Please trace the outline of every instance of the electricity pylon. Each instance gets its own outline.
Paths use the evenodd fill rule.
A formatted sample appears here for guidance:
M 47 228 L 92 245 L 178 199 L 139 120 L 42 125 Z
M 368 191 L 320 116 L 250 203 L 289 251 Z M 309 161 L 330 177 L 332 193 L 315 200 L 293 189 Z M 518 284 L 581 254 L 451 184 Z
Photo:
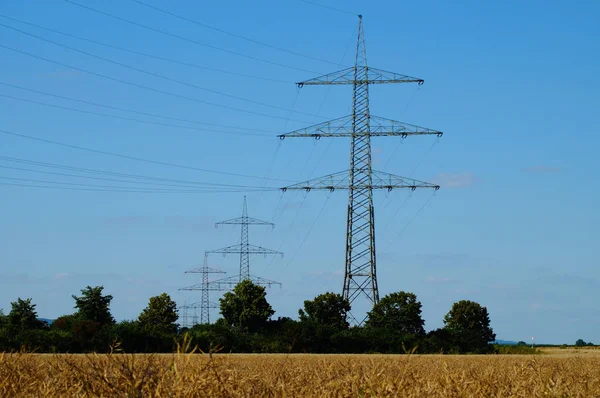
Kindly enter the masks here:
M 242 217 L 232 219 L 216 223 L 216 228 L 220 225 L 241 225 L 241 237 L 240 244 L 236 245 L 228 246 L 224 248 L 208 251 L 207 254 L 211 253 L 230 254 L 240 254 L 240 263 L 239 276 L 234 276 L 222 279 L 212 282 L 212 285 L 219 289 L 224 290 L 228 286 L 232 286 L 244 280 L 250 280 L 256 284 L 263 286 L 282 285 L 278 282 L 271 281 L 257 276 L 250 275 L 250 255 L 262 254 L 266 256 L 280 254 L 283 258 L 283 253 L 262 247 L 249 244 L 249 225 L 254 225 L 271 226 L 273 229 L 275 224 L 253 218 L 248 216 L 246 196 L 244 197 Z
M 196 302 L 188 305 L 184 305 L 184 318 L 188 318 L 187 317 L 187 312 L 189 309 L 193 309 L 195 314 L 196 309 L 200 308 L 200 324 L 206 324 L 210 323 L 210 309 L 215 308 L 219 308 L 217 304 L 210 301 L 209 291 L 214 290 L 221 290 L 214 288 L 209 280 L 209 274 L 225 274 L 225 272 L 214 268 L 208 267 L 207 262 L 207 254 L 205 254 L 204 263 L 202 267 L 184 271 L 187 273 L 202 274 L 202 283 L 194 285 L 179 289 L 179 290 L 192 291 L 201 291 L 201 298 L 200 302 Z M 195 318 L 193 324 L 197 322 Z M 184 319 L 185 323 L 188 319 Z
M 349 137 L 351 141 L 350 167 L 348 171 L 333 174 L 280 189 L 284 190 L 324 190 L 347 189 L 349 193 L 347 216 L 346 251 L 343 295 L 351 304 L 361 295 L 373 305 L 379 302 L 379 295 L 376 271 L 375 226 L 372 190 L 385 189 L 408 188 L 412 190 L 419 188 L 428 188 L 439 189 L 438 185 L 372 170 L 371 149 L 371 137 L 386 136 L 434 135 L 441 136 L 442 132 L 371 115 L 369 108 L 369 85 L 374 84 L 401 83 L 415 83 L 422 84 L 425 80 L 369 67 L 367 61 L 362 16 L 359 16 L 358 37 L 356 50 L 355 65 L 343 70 L 297 83 L 298 87 L 310 85 L 353 85 L 352 113 L 351 115 L 281 135 L 280 139 L 291 137 L 312 137 L 316 139 L 323 137 Z M 350 313 L 350 320 L 360 325 L 367 317 L 358 322 L 355 316 Z

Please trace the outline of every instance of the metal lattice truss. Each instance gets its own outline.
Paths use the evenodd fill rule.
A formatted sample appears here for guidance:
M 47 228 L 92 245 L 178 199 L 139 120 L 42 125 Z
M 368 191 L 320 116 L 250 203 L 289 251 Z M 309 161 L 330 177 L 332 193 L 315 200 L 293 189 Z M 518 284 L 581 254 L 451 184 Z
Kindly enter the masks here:
M 280 140 L 289 137 L 349 137 L 351 141 L 350 166 L 347 172 L 334 174 L 282 188 L 283 192 L 290 189 L 300 189 L 308 191 L 315 189 L 325 190 L 346 189 L 349 195 L 347 214 L 346 253 L 343 292 L 343 297 L 348 299 L 351 304 L 359 297 L 365 299 L 368 304 L 373 305 L 379 303 L 379 294 L 377 278 L 373 189 L 422 188 L 440 189 L 437 185 L 372 170 L 371 137 L 379 136 L 442 135 L 440 131 L 434 130 L 371 115 L 369 105 L 369 85 L 389 83 L 413 83 L 424 84 L 422 79 L 368 67 L 362 17 L 359 16 L 358 34 L 354 67 L 349 68 L 298 83 L 299 88 L 305 85 L 353 85 L 352 115 L 291 132 L 287 134 L 279 135 Z M 367 317 L 356 317 L 351 313 L 347 314 L 356 323 L 361 324 Z
M 234 276 L 212 281 L 211 284 L 215 290 L 229 290 L 239 283 L 239 278 Z M 267 287 L 271 287 L 273 285 L 279 285 L 281 288 L 281 283 L 273 281 L 260 277 L 252 275 L 249 275 L 247 279 L 251 280 L 254 284 Z
M 188 273 L 209 274 L 214 273 L 219 274 L 223 274 L 226 272 L 216 269 L 217 268 L 212 268 L 205 265 L 204 266 L 197 268 L 191 269 L 184 272 L 184 273 Z
M 184 308 L 185 314 L 187 314 L 187 309 L 189 308 L 196 309 L 194 308 L 200 308 L 200 323 L 205 324 L 210 323 L 210 309 L 214 307 L 215 304 L 210 301 L 209 291 L 213 290 L 210 285 L 209 276 L 211 274 L 225 274 L 225 272 L 214 268 L 208 267 L 207 262 L 207 255 L 205 254 L 203 266 L 185 271 L 185 273 L 198 274 L 202 274 L 202 283 L 179 289 L 179 290 L 190 291 L 201 291 L 201 301 L 189 305 L 188 308 Z M 197 307 L 192 306 L 197 305 Z
M 188 310 L 191 309 L 197 309 L 202 308 L 202 302 L 198 301 L 200 302 L 197 302 L 182 306 L 179 308 Z M 209 302 L 206 308 L 215 309 L 219 308 L 218 304 L 213 302 Z M 196 289 L 189 289 L 186 288 L 182 289 L 179 290 L 198 290 Z
M 371 115 L 369 116 L 370 122 L 369 130 L 365 131 L 355 130 L 352 114 L 344 117 L 321 123 L 277 136 L 282 140 L 288 137 L 311 137 L 318 139 L 325 137 L 351 137 L 354 135 L 363 135 L 368 133 L 371 137 L 384 136 L 399 136 L 403 138 L 415 135 L 436 135 L 440 137 L 444 134 L 439 131 L 385 118 Z
M 308 80 L 296 83 L 300 87 L 307 85 L 321 85 L 326 84 L 330 85 L 359 84 L 374 84 L 397 83 L 414 83 L 423 84 L 424 80 L 417 78 L 375 68 L 365 67 L 366 73 L 362 73 L 359 79 L 356 78 L 356 70 L 358 66 L 351 67 L 332 73 L 324 75 Z
M 328 190 L 332 192 L 339 189 L 344 190 L 350 190 L 366 189 L 379 190 L 384 189 L 390 191 L 394 189 L 409 189 L 414 190 L 418 188 L 431 188 L 437 190 L 441 187 L 438 185 L 413 179 L 378 171 L 372 171 L 372 178 L 370 182 L 364 183 L 352 183 L 348 171 L 343 171 L 281 188 L 282 191 L 293 190 L 304 190 L 308 192 L 312 190 Z
M 224 255 L 231 254 L 238 254 L 242 253 L 253 254 L 264 254 L 265 256 L 270 255 L 281 255 L 283 258 L 283 253 L 278 251 L 273 250 L 249 244 L 238 244 L 236 245 L 228 246 L 223 248 L 207 251 L 208 254 L 212 254 L 219 253 Z
M 205 289 L 207 291 L 222 291 L 223 289 L 218 287 L 218 286 L 211 284 L 215 281 L 212 281 L 207 284 L 209 285 L 204 288 L 202 284 L 197 284 L 182 288 L 178 290 L 189 291 L 199 291 Z
M 239 276 L 230 278 L 238 283 L 246 279 L 251 279 L 250 272 L 250 256 L 261 254 L 265 256 L 270 255 L 281 255 L 283 258 L 283 253 L 273 250 L 254 245 L 249 244 L 249 226 L 254 225 L 269 226 L 274 227 L 273 223 L 268 222 L 256 219 L 248 216 L 246 196 L 244 198 L 242 216 L 240 217 L 216 223 L 216 226 L 223 225 L 241 225 L 241 235 L 240 244 L 229 246 L 215 250 L 207 251 L 206 254 L 213 254 L 217 253 L 225 255 L 230 254 L 240 254 L 240 267 Z M 218 287 L 216 290 L 220 290 Z
M 245 216 L 247 217 L 240 217 L 216 223 L 215 226 L 224 225 L 240 225 L 246 223 L 244 224 L 253 225 L 265 225 L 270 226 L 274 229 L 275 224 L 265 221 L 260 220 Z

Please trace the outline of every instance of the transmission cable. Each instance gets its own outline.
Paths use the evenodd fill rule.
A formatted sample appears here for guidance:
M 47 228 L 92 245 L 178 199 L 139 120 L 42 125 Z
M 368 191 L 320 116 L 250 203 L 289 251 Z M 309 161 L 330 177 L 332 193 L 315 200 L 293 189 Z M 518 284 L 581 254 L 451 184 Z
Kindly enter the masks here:
M 114 172 L 105 170 L 94 169 L 71 166 L 61 164 L 37 161 L 27 159 L 3 156 L 0 156 L 0 160 L 4 161 L 54 169 L 72 171 L 85 173 L 102 175 L 140 180 L 144 180 L 158 182 L 165 182 L 181 184 L 212 185 L 210 186 L 232 186 L 242 188 L 255 188 L 276 189 L 276 188 L 240 185 L 234 185 L 217 183 L 203 182 L 191 180 L 186 180 L 149 176 L 134 174 Z
M 87 114 L 116 119 L 161 126 L 197 131 L 217 133 L 258 137 L 266 137 L 273 138 L 273 135 L 254 133 L 233 132 L 213 129 L 203 129 L 194 127 L 177 125 L 165 123 L 143 120 L 139 119 L 107 114 L 91 111 L 84 110 L 53 104 L 27 99 L 12 96 L 3 94 L 0 94 L 0 97 L 21 101 L 54 108 Z
M 287 263 L 281 270 L 282 273 L 290 265 L 302 248 L 308 239 L 313 230 L 322 214 L 331 196 L 332 195 L 328 195 L 324 203 L 308 231 L 290 259 Z M 265 271 L 266 273 L 266 268 Z
M 383 228 L 385 231 L 389 225 L 395 218 L 411 197 L 412 196 L 410 190 L 409 192 L 404 200 L 398 207 L 392 216 L 388 218 L 387 222 Z M 391 201 L 391 199 L 386 206 L 382 209 L 382 213 L 385 210 Z
M 332 145 L 334 140 L 330 139 L 324 151 L 311 171 L 308 175 L 308 180 L 310 180 L 318 167 L 322 162 L 330 149 Z M 354 30 L 350 40 L 349 40 L 341 60 L 342 63 L 346 57 L 358 29 L 358 25 Z M 331 90 L 331 85 L 329 85 L 326 92 L 324 97 L 316 113 L 319 114 L 326 101 L 327 98 Z M 350 114 L 351 105 L 349 106 L 346 114 Z M 301 175 L 305 172 L 303 168 Z
M 307 195 L 304 195 L 303 199 L 300 205 L 297 210 L 295 215 L 287 231 L 283 236 L 283 238 L 276 251 L 279 252 L 292 229 L 299 215 L 299 214 L 303 207 L 305 202 L 306 202 Z M 273 256 L 270 262 L 263 272 L 263 275 L 269 268 L 273 263 L 275 259 L 275 256 Z
M 105 181 L 119 182 L 124 183 L 143 184 L 157 186 L 163 186 L 184 188 L 205 189 L 212 189 L 217 188 L 222 189 L 223 187 L 238 188 L 248 188 L 253 190 L 264 189 L 269 189 L 274 190 L 277 188 L 267 188 L 228 184 L 213 184 L 207 183 L 208 186 L 203 187 L 196 185 L 171 184 L 143 181 L 137 181 L 100 177 L 89 176 L 55 172 L 22 168 L 17 167 L 5 166 L 0 165 L 0 168 L 14 170 L 30 172 L 42 174 L 53 175 L 68 177 L 81 178 Z
M 414 215 L 401 230 L 396 237 L 392 239 L 389 243 L 383 250 L 383 252 L 386 252 L 389 247 L 395 242 L 395 240 L 399 239 L 408 227 L 417 217 L 429 203 L 434 196 L 435 196 L 435 192 L 434 191 L 427 200 L 419 209 Z
M 344 65 L 317 57 L 304 54 L 291 50 L 266 43 L 244 36 L 227 31 L 223 29 L 212 26 L 183 16 L 161 8 L 151 5 L 139 0 L 130 0 L 143 6 L 168 15 L 215 31 L 240 39 L 272 49 L 288 53 L 297 56 L 337 66 L 341 66 L 345 67 Z
M 348 11 L 330 6 L 317 3 L 312 1 L 306 0 L 300 0 L 301 2 L 322 8 L 327 9 L 341 13 L 354 16 L 359 16 L 357 15 L 359 14 Z
M 182 165 L 178 164 L 154 160 L 126 155 L 90 148 L 65 143 L 18 133 L 2 129 L 0 129 L 0 133 L 13 136 L 63 147 L 99 154 L 137 161 L 171 167 L 191 170 L 209 173 L 257 179 L 262 180 L 265 176 L 257 176 L 245 174 L 220 171 L 212 169 L 208 169 Z M 270 180 L 279 181 L 290 182 L 289 180 L 285 180 L 270 178 Z
M 20 187 L 41 188 L 58 190 L 81 191 L 104 192 L 134 193 L 143 193 L 184 194 L 219 193 L 233 193 L 248 192 L 244 190 L 234 191 L 235 190 L 227 191 L 165 191 L 130 189 L 117 189 L 87 188 L 67 187 L 53 186 L 34 184 L 8 183 L 0 182 L 0 186 L 15 186 Z
M 294 82 L 275 79 L 267 77 L 252 75 L 204 66 L 188 62 L 181 61 L 166 57 L 155 55 L 126 48 L 111 44 L 104 43 L 98 41 L 53 29 L 5 15 L 0 14 L 0 17 L 27 25 L 50 32 L 90 43 L 125 52 L 159 60 L 176 64 L 189 67 L 236 76 L 261 80 L 285 84 L 289 84 Z
M 84 100 L 74 98 L 37 90 L 0 81 L 0 85 L 35 93 L 56 98 L 105 108 L 147 116 L 195 124 L 234 129 L 260 132 L 276 134 L 277 132 L 268 130 L 234 126 L 225 125 L 212 123 L 169 116 L 146 112 L 138 111 L 130 109 Z
M 11 177 L 0 176 L 0 179 L 6 180 L 28 182 L 42 184 L 51 184 L 86 187 L 115 189 L 132 189 L 139 190 L 139 192 L 153 192 L 176 193 L 202 193 L 217 192 L 221 193 L 226 192 L 240 192 L 239 190 L 224 190 L 218 191 L 211 189 L 182 190 L 166 189 L 146 189 L 138 187 L 127 187 L 108 185 L 85 184 L 79 183 L 74 183 L 58 181 L 39 180 Z M 241 192 L 248 192 L 245 189 Z
M 113 77 L 99 73 L 87 70 L 43 57 L 21 50 L 0 44 L 0 48 L 2 48 L 34 58 L 58 65 L 84 73 L 92 75 L 116 82 L 162 94 L 178 98 L 223 108 L 240 112 L 276 119 L 281 119 L 285 120 L 286 118 L 238 108 L 228 106 L 214 103 L 196 98 L 158 89 Z M 295 120 L 293 121 L 306 123 L 303 121 Z
M 66 2 L 88 10 L 124 22 L 149 30 L 168 36 L 192 43 L 201 46 L 224 52 L 238 56 L 262 62 L 281 67 L 309 73 L 319 73 L 313 71 L 300 68 L 289 65 L 283 64 L 252 56 L 240 53 L 209 44 L 203 43 L 196 40 L 168 32 L 161 29 L 155 28 L 127 19 L 75 2 L 71 0 L 63 0 Z
M 181 80 L 173 78 L 154 72 L 149 71 L 104 57 L 60 43 L 7 25 L 0 23 L 2 27 L 13 30 L 20 33 L 55 45 L 64 48 L 125 68 L 141 73 L 203 91 L 233 99 L 238 100 L 256 105 L 267 107 L 274 109 L 287 111 L 310 116 L 315 116 L 312 114 L 292 110 L 275 105 L 269 104 L 238 96 L 221 92 L 217 90 L 211 89 Z M 238 109 L 207 101 L 202 101 L 206 104 L 244 112 L 254 113 L 246 110 Z
M 414 89 L 413 93 L 400 113 L 400 118 L 401 120 L 404 116 L 406 111 L 414 99 L 416 95 L 420 90 L 420 85 L 416 85 L 418 86 Z M 386 162 L 383 167 L 385 170 L 389 164 L 396 154 L 402 145 L 404 138 L 401 138 L 399 142 L 395 147 L 392 153 Z

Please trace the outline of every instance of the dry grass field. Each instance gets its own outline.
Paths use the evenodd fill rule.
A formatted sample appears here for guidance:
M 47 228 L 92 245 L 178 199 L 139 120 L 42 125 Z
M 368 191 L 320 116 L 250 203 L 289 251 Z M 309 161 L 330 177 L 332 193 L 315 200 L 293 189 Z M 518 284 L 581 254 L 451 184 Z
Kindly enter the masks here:
M 212 355 L 199 354 L 143 355 L 114 354 L 102 355 L 0 354 L 0 397 L 250 397 L 509 397 L 600 397 L 600 352 L 575 352 L 527 356 L 515 355 L 466 356 L 370 355 L 272 355 L 266 354 L 246 355 L 226 354 Z

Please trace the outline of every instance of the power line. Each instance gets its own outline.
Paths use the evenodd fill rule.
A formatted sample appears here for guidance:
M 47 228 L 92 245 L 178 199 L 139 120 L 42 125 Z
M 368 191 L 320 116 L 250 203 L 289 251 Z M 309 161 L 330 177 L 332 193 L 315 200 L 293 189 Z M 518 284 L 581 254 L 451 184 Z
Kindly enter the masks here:
M 146 53 L 110 44 L 105 43 L 60 31 L 55 29 L 46 27 L 36 24 L 5 15 L 0 14 L 0 17 L 34 27 L 67 37 L 91 43 L 129 53 L 159 60 L 176 64 L 189 67 L 236 76 L 261 80 L 285 84 L 289 84 L 292 82 L 265 77 L 234 72 L 222 69 L 208 67 L 192 63 L 181 61 L 166 57 Z
M 398 234 L 395 239 L 397 239 L 401 237 L 404 232 L 417 217 L 429 203 L 435 194 L 435 190 L 427 200 L 401 230 Z M 386 252 L 389 247 L 394 243 L 394 239 L 392 239 L 389 243 L 383 250 L 383 252 Z
M 318 73 L 316 72 L 296 67 L 289 65 L 283 64 L 252 56 L 240 53 L 209 44 L 204 43 L 182 36 L 165 31 L 161 29 L 155 28 L 127 19 L 75 2 L 71 0 L 63 0 L 66 2 L 88 10 L 124 22 L 171 37 L 201 46 L 228 53 L 234 55 L 266 63 L 277 66 L 299 71 L 311 73 Z
M 288 236 L 292 229 L 299 215 L 299 214 L 303 207 L 306 200 L 307 195 L 305 195 L 299 207 L 298 208 L 290 226 L 286 233 L 283 235 L 283 239 L 279 245 L 277 249 L 277 251 L 279 251 L 283 245 Z M 271 261 L 268 265 L 263 272 L 263 275 L 269 268 L 273 263 L 274 262 L 274 258 L 273 257 Z M 282 210 L 285 211 L 285 208 Z
M 400 113 L 400 118 L 403 118 L 404 115 L 409 106 L 412 102 L 414 99 L 416 95 L 420 90 L 420 86 L 418 85 L 417 85 L 408 101 L 407 102 L 403 109 Z M 395 147 L 392 153 L 386 162 L 383 168 L 387 168 L 387 167 L 394 157 L 395 155 L 402 145 L 403 139 L 395 146 Z
M 7 183 L 0 182 L 0 186 L 15 186 L 20 187 L 41 188 L 58 190 L 79 191 L 106 192 L 133 193 L 161 193 L 182 194 L 195 193 L 193 194 L 208 193 L 233 193 L 248 192 L 243 190 L 235 191 L 197 191 L 190 192 L 184 191 L 155 191 L 147 190 L 125 189 L 107 189 L 83 188 L 69 187 L 51 186 L 35 184 Z
M 65 143 L 41 138 L 14 132 L 6 130 L 0 129 L 0 133 L 13 136 L 63 147 L 99 154 L 137 161 L 171 167 L 191 170 L 209 173 L 234 176 L 248 178 L 258 179 L 262 180 L 265 176 L 256 176 L 252 175 L 220 171 L 212 169 L 207 169 L 159 161 L 142 158 L 126 155 L 100 150 Z M 270 180 L 277 181 L 288 181 L 286 180 L 282 180 L 270 178 Z
M 14 181 L 18 181 L 42 184 L 52 184 L 82 187 L 105 188 L 119 190 L 119 189 L 130 190 L 132 189 L 140 192 L 161 193 L 200 193 L 217 192 L 221 193 L 226 192 L 247 192 L 244 190 L 224 190 L 218 191 L 211 189 L 184 190 L 162 189 L 145 189 L 138 187 L 127 187 L 108 185 L 100 185 L 90 184 L 74 183 L 59 181 L 55 181 L 41 180 L 21 178 L 0 176 L 0 179 Z
M 276 134 L 275 131 L 243 127 L 225 125 L 206 122 L 157 114 L 129 109 L 85 100 L 78 99 L 37 90 L 0 81 L 0 85 L 31 92 L 56 98 L 95 106 L 126 112 L 142 115 L 189 123 L 196 124 L 218 127 L 229 128 L 239 130 L 244 130 Z
M 211 186 L 229 186 L 241 188 L 259 188 L 270 189 L 272 188 L 261 186 L 234 185 L 226 184 L 205 182 L 158 177 L 148 176 L 136 174 L 122 173 L 86 168 L 71 166 L 61 164 L 37 161 L 19 158 L 0 156 L 0 160 L 16 163 L 48 168 L 94 174 L 125 178 L 158 182 L 165 182 L 183 184 L 208 185 Z
M 388 217 L 388 219 L 383 229 L 385 230 L 398 214 L 411 197 L 412 196 L 410 190 L 409 192 L 404 200 L 398 207 L 394 213 L 391 217 Z M 387 209 L 387 205 L 382 209 L 383 210 Z M 391 199 L 389 203 L 388 201 L 388 204 L 391 203 Z
M 223 187 L 240 188 L 246 188 L 254 190 L 261 189 L 268 189 L 275 190 L 278 188 L 266 188 L 254 186 L 235 185 L 229 184 L 213 184 L 207 183 L 208 186 L 203 187 L 194 185 L 169 184 L 144 181 L 136 181 L 99 177 L 62 173 L 54 172 L 7 166 L 0 165 L 0 168 L 44 174 L 51 175 L 55 175 L 67 177 L 81 178 L 105 181 L 151 185 L 156 186 L 163 186 L 184 188 L 205 189 L 212 189 L 217 188 L 222 189 Z
M 250 133 L 232 132 L 212 129 L 210 130 L 197 128 L 193 127 L 176 125 L 164 123 L 149 121 L 138 119 L 114 115 L 107 114 L 68 107 L 27 99 L 12 96 L 3 94 L 0 94 L 0 97 L 21 101 L 54 108 L 76 112 L 111 118 L 122 120 L 131 121 L 167 127 L 198 131 L 238 135 L 260 137 L 272 137 L 271 135 L 254 133 Z
M 308 176 L 309 180 L 313 176 L 315 171 L 324 159 L 328 152 L 334 140 L 330 140 L 321 156 Z M 342 57 L 342 62 L 343 62 L 349 50 L 355 36 L 356 31 L 358 28 L 353 30 L 353 34 L 348 43 Z M 316 113 L 319 114 L 326 101 L 327 98 L 331 90 L 331 86 L 328 86 L 324 97 Z M 351 109 L 351 105 L 349 105 L 346 114 L 349 114 Z M 303 174 L 304 170 L 303 168 L 301 175 Z
M 64 48 L 125 68 L 141 73 L 203 91 L 233 99 L 243 101 L 249 103 L 274 109 L 287 111 L 310 116 L 315 116 L 312 114 L 292 110 L 275 105 L 265 103 L 211 89 L 181 80 L 173 78 L 154 72 L 149 71 L 101 56 L 63 44 L 57 42 L 4 24 L 0 23 L 2 27 L 13 30 L 20 33 L 55 45 Z M 203 101 L 203 103 L 210 105 L 238 111 L 250 113 L 256 113 L 245 110 L 207 101 Z M 260 115 L 271 117 L 270 115 Z
M 139 0 L 130 0 L 132 1 L 146 7 L 171 16 L 206 28 L 240 39 L 269 48 L 284 52 L 301 57 L 338 66 L 344 66 L 344 65 L 317 57 L 304 54 L 291 50 L 266 43 L 244 36 L 227 31 L 223 29 L 219 28 L 188 18 L 158 7 L 151 5 Z
M 87 70 L 43 57 L 21 50 L 0 44 L 0 48 L 2 48 L 34 58 L 58 65 L 84 73 L 92 75 L 116 82 L 166 95 L 195 102 L 219 107 L 240 112 L 247 113 L 270 118 L 286 120 L 286 118 L 247 110 L 214 103 L 191 97 L 162 90 L 123 80 L 99 73 Z
M 358 14 L 348 11 L 337 8 L 330 6 L 317 3 L 312 1 L 306 0 L 300 0 L 301 2 L 313 5 L 318 7 L 345 14 L 354 16 L 358 16 Z
M 331 196 L 330 194 L 326 199 L 322 207 L 318 213 L 316 218 L 308 231 L 305 235 L 303 239 L 298 247 L 290 259 L 287 263 L 281 270 L 281 272 L 283 271 L 290 265 L 304 245 L 308 239 L 313 230 L 316 225 L 317 222 L 321 216 Z

